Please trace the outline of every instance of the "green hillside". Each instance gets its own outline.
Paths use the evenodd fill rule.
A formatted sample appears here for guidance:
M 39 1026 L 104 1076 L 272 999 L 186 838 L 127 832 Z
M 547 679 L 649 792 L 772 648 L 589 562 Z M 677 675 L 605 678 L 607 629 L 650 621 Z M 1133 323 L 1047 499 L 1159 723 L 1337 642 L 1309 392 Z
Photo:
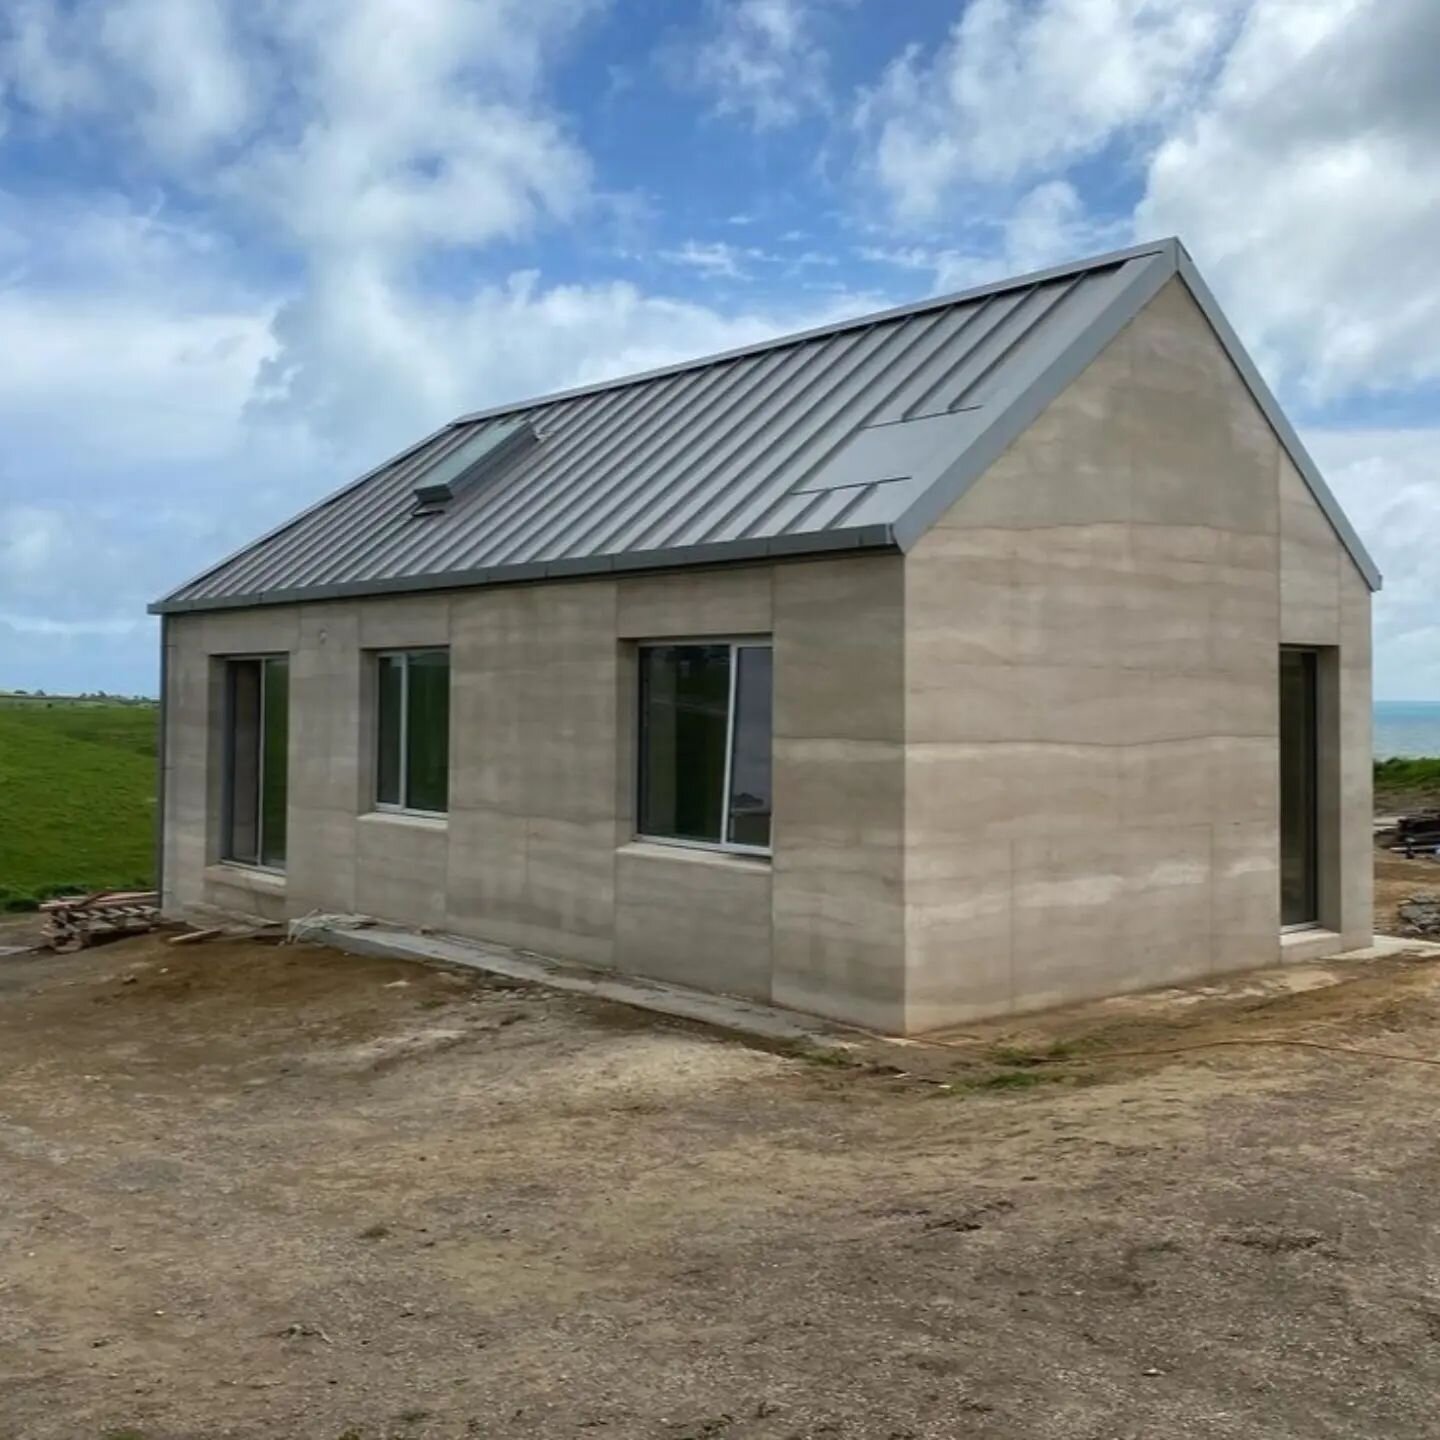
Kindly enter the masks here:
M 153 883 L 156 749 L 158 710 L 150 705 L 32 703 L 0 706 L 0 909 L 28 908 L 34 900 L 56 890 L 142 887 Z

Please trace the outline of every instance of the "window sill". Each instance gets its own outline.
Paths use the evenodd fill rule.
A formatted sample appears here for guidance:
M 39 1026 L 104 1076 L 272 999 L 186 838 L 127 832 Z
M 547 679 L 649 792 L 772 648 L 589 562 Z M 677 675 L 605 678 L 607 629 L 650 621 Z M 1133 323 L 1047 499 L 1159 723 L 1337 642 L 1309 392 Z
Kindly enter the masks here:
M 689 845 L 680 842 L 670 843 L 658 841 L 635 839 L 616 848 L 619 855 L 692 863 L 736 870 L 751 873 L 771 870 L 771 856 L 766 854 L 750 854 Z
M 287 888 L 287 877 L 283 871 L 262 868 L 235 861 L 221 861 L 205 867 L 204 880 L 227 885 L 250 894 L 284 896 Z
M 1282 963 L 1307 962 L 1331 957 L 1342 952 L 1343 942 L 1340 933 L 1317 926 L 1283 930 L 1280 936 L 1280 953 Z
M 443 831 L 448 829 L 448 814 L 387 809 L 370 811 L 358 816 L 360 823 L 370 825 L 392 825 L 432 831 Z

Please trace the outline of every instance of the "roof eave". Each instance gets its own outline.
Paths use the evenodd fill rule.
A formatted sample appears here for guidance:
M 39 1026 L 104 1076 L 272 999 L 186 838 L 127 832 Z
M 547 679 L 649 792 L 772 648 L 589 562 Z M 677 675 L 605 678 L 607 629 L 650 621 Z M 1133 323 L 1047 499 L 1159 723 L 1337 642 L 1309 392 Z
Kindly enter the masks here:
M 1251 394 L 1321 508 L 1337 536 L 1374 593 L 1382 588 L 1383 576 L 1324 479 L 1317 466 L 1187 252 L 1179 246 L 1179 273 L 1244 381 Z
M 707 543 L 607 556 L 585 557 L 367 580 L 359 580 L 241 594 L 162 599 L 147 606 L 150 614 L 171 615 L 344 599 L 355 599 L 440 590 L 482 588 L 488 586 L 743 564 L 861 550 L 898 551 L 899 547 L 890 525 L 872 525 L 847 529 Z

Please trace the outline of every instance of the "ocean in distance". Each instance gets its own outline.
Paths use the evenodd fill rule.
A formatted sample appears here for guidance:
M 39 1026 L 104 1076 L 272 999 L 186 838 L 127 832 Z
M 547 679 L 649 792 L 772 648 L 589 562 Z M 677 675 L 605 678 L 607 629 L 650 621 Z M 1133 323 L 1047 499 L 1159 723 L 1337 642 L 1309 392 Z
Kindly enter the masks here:
M 1373 708 L 1373 754 L 1378 759 L 1393 757 L 1440 757 L 1440 701 L 1376 701 Z

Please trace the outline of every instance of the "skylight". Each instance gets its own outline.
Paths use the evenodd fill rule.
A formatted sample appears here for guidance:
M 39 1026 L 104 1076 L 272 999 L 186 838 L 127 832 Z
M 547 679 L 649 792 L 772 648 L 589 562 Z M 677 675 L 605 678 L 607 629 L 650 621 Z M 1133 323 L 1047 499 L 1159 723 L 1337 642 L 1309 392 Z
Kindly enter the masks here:
M 449 503 L 463 490 L 483 479 L 492 477 L 505 465 L 514 461 L 538 443 L 538 437 L 526 416 L 518 416 L 487 423 L 432 466 L 421 472 L 414 487 L 414 496 L 421 514 L 432 514 Z

